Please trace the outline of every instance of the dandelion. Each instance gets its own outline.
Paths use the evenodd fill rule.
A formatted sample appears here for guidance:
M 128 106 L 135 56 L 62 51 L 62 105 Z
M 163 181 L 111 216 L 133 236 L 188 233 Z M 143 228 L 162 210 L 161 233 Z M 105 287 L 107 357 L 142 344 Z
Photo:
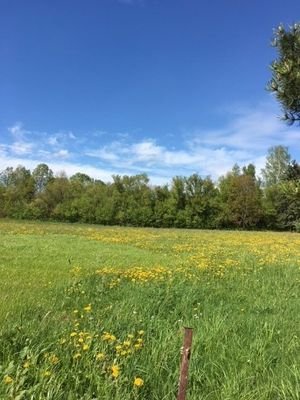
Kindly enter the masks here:
M 129 334 L 126 336 L 130 339 L 133 339 L 134 337 L 134 335 L 130 334 Z
M 118 377 L 120 373 L 120 367 L 118 365 L 114 364 L 113 366 L 112 364 L 111 370 L 111 374 L 113 378 L 118 378 Z
M 96 358 L 97 361 L 101 361 L 105 359 L 105 354 L 100 352 L 101 353 L 97 353 Z
M 59 358 L 54 354 L 53 354 L 49 356 L 49 360 L 51 364 L 55 365 L 59 363 Z
M 83 347 L 83 351 L 87 351 L 89 348 L 90 347 L 86 344 L 84 344 Z
M 7 375 L 5 375 L 3 380 L 5 384 L 10 385 L 8 384 L 12 384 L 14 380 L 13 379 L 11 376 Z
M 45 372 L 44 370 L 43 377 L 47 377 L 51 376 L 51 372 L 47 370 Z
M 144 382 L 142 378 L 136 377 L 135 378 L 133 384 L 135 387 L 142 387 L 144 384 Z
M 103 341 L 107 341 L 114 342 L 116 339 L 117 338 L 113 335 L 107 332 L 104 332 L 104 333 L 101 338 L 102 338 Z
M 77 334 L 77 332 L 72 332 L 70 335 L 71 338 L 76 336 Z
M 84 306 L 84 311 L 87 312 L 91 312 L 92 308 L 90 303 L 89 306 L 88 304 L 85 308 Z

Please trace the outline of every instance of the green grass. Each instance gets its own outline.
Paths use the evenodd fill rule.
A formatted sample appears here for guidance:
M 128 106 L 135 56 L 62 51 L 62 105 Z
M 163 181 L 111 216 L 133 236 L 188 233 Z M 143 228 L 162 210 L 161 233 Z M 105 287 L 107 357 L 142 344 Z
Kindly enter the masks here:
M 253 400 L 295 400 L 300 398 L 299 294 L 300 236 L 296 234 L 108 228 L 78 225 L 0 221 L 0 293 L 2 301 L 0 305 L 0 399 L 110 400 L 115 399 L 171 400 L 176 398 L 183 327 L 193 327 L 194 336 L 189 376 L 188 400 Z M 117 379 L 110 376 L 113 363 L 121 368 Z M 139 388 L 133 388 L 134 377 L 141 377 L 145 384 Z M 116 349 L 116 345 L 133 352 L 123 357 Z M 102 340 L 105 331 L 116 337 L 114 342 Z M 105 353 L 105 359 L 96 360 L 98 353 Z M 83 310 L 91 303 L 91 312 Z M 140 339 L 141 348 L 134 348 Z M 90 347 L 83 351 L 83 343 Z

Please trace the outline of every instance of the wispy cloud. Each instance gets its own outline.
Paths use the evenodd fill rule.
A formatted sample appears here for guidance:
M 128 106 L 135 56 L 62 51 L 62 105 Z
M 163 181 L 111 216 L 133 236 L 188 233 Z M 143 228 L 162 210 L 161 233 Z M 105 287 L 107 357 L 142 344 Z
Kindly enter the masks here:
M 106 131 L 98 130 L 96 138 L 93 133 L 89 135 L 81 135 L 68 131 L 60 131 L 55 133 L 37 132 L 25 129 L 21 123 L 17 123 L 7 129 L 11 136 L 11 141 L 5 143 L 0 141 L 1 168 L 22 164 L 29 168 L 35 167 L 39 162 L 45 162 L 56 171 L 64 170 L 69 174 L 81 171 L 108 182 L 113 174 L 133 174 L 146 172 L 153 183 L 167 183 L 176 175 L 189 175 L 196 172 L 203 176 L 210 175 L 215 179 L 230 170 L 235 163 L 245 165 L 251 162 L 255 164 L 258 172 L 264 167 L 267 149 L 272 146 L 281 144 L 289 147 L 293 157 L 300 157 L 300 127 L 291 127 L 286 125 L 276 117 L 276 108 L 271 104 L 260 104 L 255 107 L 235 107 L 226 111 L 229 122 L 220 129 L 195 129 L 173 137 L 167 142 L 167 134 L 163 145 L 157 138 L 149 136 L 139 140 L 134 140 L 128 132 L 115 134 Z M 103 142 L 98 147 L 94 146 L 96 142 Z M 84 136 L 91 139 L 85 141 Z

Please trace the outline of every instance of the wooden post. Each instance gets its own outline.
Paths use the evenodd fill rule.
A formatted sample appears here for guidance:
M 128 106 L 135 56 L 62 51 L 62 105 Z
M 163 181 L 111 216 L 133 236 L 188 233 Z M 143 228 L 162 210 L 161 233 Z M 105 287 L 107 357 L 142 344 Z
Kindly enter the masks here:
M 184 328 L 184 337 L 182 354 L 180 370 L 179 387 L 178 391 L 177 400 L 186 400 L 186 396 L 188 379 L 188 375 L 189 363 L 191 352 L 192 338 L 193 332 L 192 328 Z

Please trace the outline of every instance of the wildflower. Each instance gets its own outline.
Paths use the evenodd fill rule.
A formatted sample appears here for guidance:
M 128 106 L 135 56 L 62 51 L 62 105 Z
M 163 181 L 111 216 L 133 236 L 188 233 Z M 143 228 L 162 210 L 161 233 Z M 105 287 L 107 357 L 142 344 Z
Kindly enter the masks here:
M 77 332 L 72 332 L 70 335 L 70 337 L 75 337 L 77 334 Z
M 44 370 L 43 377 L 47 377 L 51 376 L 51 372 L 47 370 L 45 372 Z
M 89 348 L 90 347 L 86 344 L 84 344 L 83 347 L 83 351 L 87 351 Z
M 134 338 L 134 335 L 130 334 L 129 334 L 126 336 L 130 339 Z
M 30 362 L 29 361 L 25 361 L 23 365 L 24 370 L 25 369 L 28 369 L 30 366 Z
M 104 332 L 103 336 L 102 334 L 102 340 L 104 341 L 108 341 L 112 342 L 116 340 L 116 337 L 113 335 L 107 332 Z
M 87 312 L 91 312 L 92 308 L 90 303 L 89 306 L 88 304 L 85 308 L 84 306 L 84 311 Z
M 134 383 L 133 383 L 135 387 L 142 387 L 144 384 L 144 382 L 142 378 L 137 377 L 134 379 Z
M 80 353 L 76 353 L 75 355 L 74 353 L 73 359 L 75 359 L 75 360 L 81 357 L 81 354 Z
M 3 380 L 5 384 L 12 384 L 14 380 L 13 379 L 11 376 L 7 375 L 5 375 Z
M 49 361 L 54 365 L 58 364 L 59 360 L 59 358 L 54 354 L 53 354 L 49 356 Z
M 142 334 L 143 336 L 145 332 L 144 331 L 144 330 L 141 330 L 137 333 L 142 336 Z
M 96 358 L 96 360 L 100 361 L 104 359 L 105 358 L 105 354 L 103 353 L 97 353 Z
M 113 378 L 117 378 L 119 376 L 120 372 L 120 368 L 119 366 L 114 364 L 113 366 L 112 364 L 111 370 L 111 374 Z
M 131 343 L 130 341 L 124 341 L 123 344 L 125 347 L 129 347 Z

